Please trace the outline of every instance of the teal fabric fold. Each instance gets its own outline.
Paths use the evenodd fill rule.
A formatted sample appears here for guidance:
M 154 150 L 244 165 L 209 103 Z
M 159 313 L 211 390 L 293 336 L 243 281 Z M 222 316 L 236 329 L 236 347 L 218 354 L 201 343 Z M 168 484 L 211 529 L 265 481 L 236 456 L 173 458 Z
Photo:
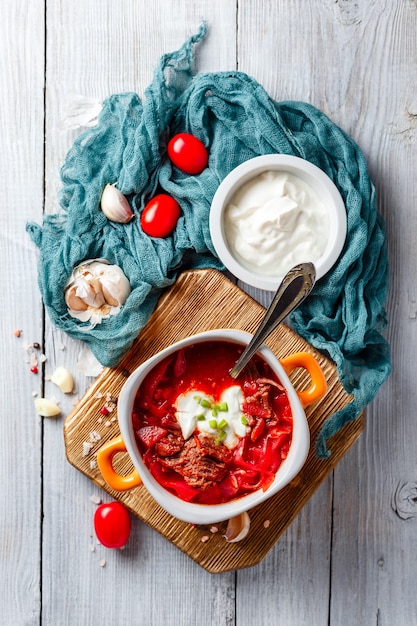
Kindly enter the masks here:
M 316 446 L 318 456 L 328 456 L 327 440 L 348 421 L 356 418 L 375 395 L 390 371 L 389 347 L 381 332 L 386 324 L 385 305 L 388 283 L 385 227 L 376 207 L 375 192 L 363 154 L 355 142 L 318 109 L 304 102 L 274 102 L 258 82 L 241 72 L 195 74 L 193 47 L 204 37 L 205 24 L 177 51 L 163 56 L 142 101 L 136 93 L 114 94 L 105 101 L 96 126 L 81 133 L 69 151 L 61 171 L 60 213 L 45 216 L 42 225 L 27 223 L 27 231 L 40 250 L 38 282 L 47 311 L 53 323 L 71 336 L 84 341 L 103 365 L 114 366 L 119 362 L 148 320 L 163 289 L 174 282 L 179 272 L 187 268 L 211 267 L 224 269 L 215 254 L 209 231 L 209 212 L 212 199 L 220 183 L 233 168 L 252 157 L 269 153 L 294 154 L 319 166 L 336 184 L 345 202 L 348 220 L 348 234 L 343 252 L 333 269 L 317 283 L 311 296 L 292 316 L 291 323 L 298 333 L 334 360 L 344 387 L 354 398 L 350 406 L 327 419 Z M 132 293 L 119 313 L 86 332 L 85 325 L 69 316 L 64 300 L 65 284 L 74 267 L 87 258 L 104 258 L 122 268 L 131 283 Z M 142 232 L 138 217 L 146 202 L 157 192 L 170 193 L 181 205 L 181 216 L 172 235 L 162 239 L 149 237 Z M 180 131 L 192 133 L 201 139 L 209 151 L 209 166 L 198 176 L 187 175 L 172 167 L 165 153 L 169 138 Z M 115 183 L 129 200 L 137 218 L 126 225 L 109 222 L 99 209 L 101 194 L 106 183 Z

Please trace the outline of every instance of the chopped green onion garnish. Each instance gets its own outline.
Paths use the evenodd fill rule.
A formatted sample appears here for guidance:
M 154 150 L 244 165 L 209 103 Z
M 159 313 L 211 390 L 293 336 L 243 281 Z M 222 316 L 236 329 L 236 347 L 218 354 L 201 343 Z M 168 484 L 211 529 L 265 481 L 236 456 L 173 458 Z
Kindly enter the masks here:
M 223 401 L 224 402 L 220 402 L 217 406 L 218 410 L 224 412 L 228 411 L 228 406 L 227 402 Z
M 241 423 L 244 425 L 248 425 L 248 422 L 245 416 L 242 415 L 241 418 Z
M 217 417 L 218 415 L 218 411 L 216 406 L 214 404 L 214 407 L 212 409 L 212 413 L 213 417 Z
M 217 429 L 218 425 L 217 427 L 217 420 L 213 419 L 215 420 L 210 420 L 209 422 L 209 426 L 214 429 Z
M 216 438 L 216 442 L 218 443 L 222 442 L 225 438 L 227 434 L 223 429 Z
M 205 415 L 204 414 L 200 414 L 196 416 L 196 418 L 198 421 L 202 421 L 206 419 Z
M 211 408 L 211 403 L 206 399 L 201 399 L 199 404 L 205 408 Z
M 224 429 L 224 428 L 229 425 L 228 424 L 227 420 L 223 419 L 218 423 L 218 428 L 220 429 Z
M 201 396 L 197 395 L 193 396 L 193 398 L 196 402 L 200 403 L 201 400 Z

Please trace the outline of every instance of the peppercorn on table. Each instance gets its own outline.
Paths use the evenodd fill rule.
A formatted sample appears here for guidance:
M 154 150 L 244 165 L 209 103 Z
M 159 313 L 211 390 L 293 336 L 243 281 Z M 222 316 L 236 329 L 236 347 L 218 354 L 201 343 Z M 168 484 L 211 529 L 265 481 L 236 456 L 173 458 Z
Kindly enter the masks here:
M 3 0 L 1 25 L 1 177 L 3 193 L 0 234 L 3 356 L 1 369 L 2 489 L 0 571 L 1 622 L 11 626 L 26 624 L 171 626 L 200 624 L 346 626 L 361 624 L 417 624 L 416 470 L 415 391 L 416 316 L 415 243 L 416 151 L 417 5 L 407 0 L 389 3 L 318 0 L 179 0 L 174 3 L 139 0 L 88 0 L 76 3 L 65 0 Z M 178 49 L 196 31 L 204 18 L 208 33 L 196 50 L 196 73 L 241 72 L 255 79 L 276 102 L 305 102 L 314 105 L 357 142 L 364 154 L 375 186 L 378 209 L 386 222 L 391 284 L 386 307 L 390 324 L 384 332 L 391 346 L 393 371 L 362 418 L 347 424 L 329 443 L 330 457 L 321 460 L 311 454 L 298 482 L 294 481 L 284 494 L 250 512 L 251 527 L 247 538 L 235 544 L 225 544 L 223 526 L 200 528 L 176 521 L 151 502 L 140 487 L 124 495 L 106 489 L 93 460 L 99 443 L 117 433 L 117 398 L 126 365 L 102 373 L 86 361 L 85 344 L 54 326 L 40 296 L 37 265 L 40 255 L 25 231 L 27 221 L 42 224 L 43 215 L 60 213 L 61 166 L 85 124 L 93 124 L 104 100 L 113 94 L 136 93 L 148 100 L 155 94 L 145 92 L 162 55 Z M 138 361 L 181 332 L 230 321 L 232 305 L 234 324 L 253 330 L 272 294 L 208 270 L 183 270 L 178 279 L 163 294 L 135 355 Z M 108 549 L 97 540 L 92 519 L 99 505 L 120 500 L 129 509 L 130 537 L 123 549 Z M 323 355 L 333 394 L 308 413 L 314 439 L 328 403 L 347 401 L 330 361 Z M 278 352 L 289 342 L 298 345 L 301 340 L 284 326 L 271 339 Z M 33 400 L 46 398 L 61 411 L 54 416 L 40 417 Z M 202 295 L 222 294 L 216 314 L 200 308 Z M 76 224 L 71 245 L 83 247 L 89 235 Z M 75 385 L 69 394 L 61 377 L 54 376 L 61 367 L 70 373 Z M 51 265 L 48 276 L 51 285 L 64 279 Z M 242 142 L 260 139 L 255 125 L 251 134 L 240 133 Z M 167 73 L 164 77 L 172 104 L 177 96 Z M 79 181 L 67 170 L 65 184 L 78 189 Z M 180 287 L 188 292 L 187 304 L 176 303 Z M 115 159 L 131 158 L 112 147 Z M 114 171 L 107 172 L 109 185 L 116 183 Z M 87 178 L 95 166 L 92 159 L 84 172 Z M 120 454 L 117 463 L 124 468 L 129 461 Z M 331 154 L 342 156 L 337 141 Z M 130 129 L 131 116 L 119 121 Z M 240 303 L 254 312 L 252 320 Z M 59 233 L 59 217 L 52 226 Z M 80 115 L 88 107 L 89 119 Z

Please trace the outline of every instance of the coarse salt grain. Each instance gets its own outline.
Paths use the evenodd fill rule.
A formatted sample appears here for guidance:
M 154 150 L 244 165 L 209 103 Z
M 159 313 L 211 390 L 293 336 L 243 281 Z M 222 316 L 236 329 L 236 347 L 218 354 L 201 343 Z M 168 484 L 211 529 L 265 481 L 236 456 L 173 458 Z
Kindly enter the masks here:
M 98 505 L 101 504 L 102 501 L 100 497 L 95 495 L 92 495 L 90 498 L 90 500 L 94 503 Z
M 270 520 L 265 520 L 263 524 L 264 528 L 268 528 L 270 525 Z
M 95 460 L 91 460 L 89 465 L 90 467 L 90 469 L 96 469 L 97 467 L 97 461 Z
M 100 560 L 99 565 L 101 567 L 105 567 L 106 563 L 106 561 L 107 560 L 104 559 Z
M 103 397 L 103 394 L 100 392 L 96 392 L 94 396 L 95 398 L 99 399 Z
M 83 451 L 82 456 L 85 457 L 89 454 L 93 446 L 94 445 L 90 442 L 83 441 Z
M 206 535 L 202 537 L 201 540 L 204 543 L 208 541 L 209 540 L 209 536 Z
M 106 426 L 104 427 L 109 427 L 111 426 L 111 422 L 110 421 L 106 421 L 104 425 Z
M 219 527 L 213 526 L 210 528 L 210 532 L 214 534 L 215 533 L 217 533 L 219 529 L 217 528 Z
M 101 436 L 99 432 L 95 430 L 89 433 L 89 441 L 93 443 L 95 443 L 101 440 Z
M 89 546 L 90 552 L 95 552 L 95 545 L 91 543 Z

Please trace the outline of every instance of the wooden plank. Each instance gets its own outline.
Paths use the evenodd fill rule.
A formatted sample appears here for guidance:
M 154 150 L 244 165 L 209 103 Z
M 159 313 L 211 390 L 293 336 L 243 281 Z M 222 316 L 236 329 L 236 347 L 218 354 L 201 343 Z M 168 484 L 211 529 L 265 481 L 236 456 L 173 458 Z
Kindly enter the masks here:
M 352 134 L 364 148 L 377 188 L 380 209 L 387 223 L 390 266 L 390 292 L 388 306 L 389 325 L 388 336 L 392 349 L 393 373 L 368 411 L 367 432 L 351 455 L 345 459 L 335 474 L 335 488 L 334 517 L 338 530 L 333 546 L 331 619 L 336 623 L 349 611 L 352 623 L 392 623 L 417 624 L 417 604 L 415 585 L 417 575 L 416 506 L 417 467 L 415 416 L 415 356 L 417 349 L 416 317 L 417 285 L 415 273 L 417 229 L 415 164 L 417 160 L 417 103 L 415 86 L 417 79 L 417 7 L 415 3 L 401 2 L 385 6 L 361 2 L 357 7 L 350 7 L 362 33 L 359 58 L 368 60 L 359 67 L 352 65 L 349 75 L 349 92 L 347 103 Z M 359 97 L 352 92 L 361 77 L 363 86 Z M 349 603 L 348 596 L 354 594 L 355 602 Z M 343 19 L 343 11 L 339 10 L 338 19 Z M 353 24 L 345 29 L 352 34 Z
M 93 553 L 89 548 L 95 505 L 89 500 L 92 494 L 100 495 L 100 491 L 66 461 L 62 433 L 62 420 L 45 422 L 43 570 L 43 618 L 46 623 L 99 624 L 120 623 L 133 624 L 177 624 L 220 623 L 225 614 L 233 612 L 233 594 L 226 593 L 235 578 L 226 573 L 220 581 L 208 580 L 205 572 L 146 525 L 139 522 L 133 523 L 132 537 L 124 551 L 110 551 L 96 545 Z M 150 3 L 144 0 L 87 0 L 80 2 L 47 2 L 46 165 L 46 211 L 50 213 L 57 210 L 57 194 L 60 187 L 59 171 L 66 153 L 79 131 L 62 131 L 59 126 L 73 92 L 101 100 L 117 92 L 135 91 L 142 97 L 161 54 L 178 49 L 188 36 L 196 32 L 202 19 L 206 18 L 211 27 L 204 45 L 198 51 L 200 68 L 207 71 L 235 67 L 236 3 L 229 0 L 214 3 L 210 0 L 168 3 L 158 0 Z M 65 365 L 75 374 L 77 390 L 70 398 L 59 396 L 64 415 L 70 413 L 75 396 L 81 397 L 92 379 L 87 379 L 74 368 L 82 346 L 48 325 L 46 331 L 48 356 L 47 375 L 51 374 L 56 365 Z M 180 603 L 185 588 L 193 588 L 201 601 L 197 604 Z M 46 381 L 46 394 L 58 394 L 50 382 Z M 98 564 L 103 557 L 108 562 L 102 570 Z
M 0 216 L 0 288 L 2 311 L 0 318 L 0 335 L 2 339 L 2 361 L 0 381 L 0 391 L 3 402 L 1 416 L 2 451 L 0 457 L 2 506 L 0 512 L 0 582 L 1 622 L 7 624 L 34 624 L 40 621 L 40 584 L 41 580 L 39 556 L 41 529 L 41 456 L 42 421 L 35 415 L 32 392 L 40 393 L 43 375 L 31 373 L 26 359 L 29 355 L 23 346 L 34 341 L 42 342 L 42 309 L 33 269 L 36 264 L 36 252 L 25 233 L 25 220 L 41 217 L 43 202 L 43 64 L 44 60 L 43 39 L 44 3 L 36 0 L 24 7 L 22 2 L 6 0 L 2 4 L 2 18 L 0 24 L 0 130 L 2 146 L 0 153 L 0 181 L 2 192 Z M 14 329 L 22 329 L 20 338 L 14 336 Z M 31 37 L 34 29 L 38 38 Z
M 106 485 L 99 470 L 90 466 L 91 456 L 83 454 L 83 441 L 89 441 L 91 432 L 98 432 L 102 438 L 95 446 L 95 451 L 108 440 L 120 435 L 116 417 L 117 405 L 113 417 L 102 420 L 100 409 L 107 394 L 116 399 L 126 379 L 124 372 L 131 372 L 149 357 L 180 339 L 202 331 L 217 328 L 238 328 L 253 333 L 259 324 L 265 310 L 217 271 L 208 269 L 181 273 L 173 287 L 162 296 L 151 318 L 126 356 L 117 368 L 107 369 L 100 375 L 66 420 L 64 429 L 66 450 L 69 461 L 188 555 L 210 572 L 217 573 L 251 566 L 260 562 L 266 555 L 322 482 L 362 432 L 363 420 L 354 421 L 333 438 L 331 458 L 325 461 L 317 459 L 313 444 L 305 466 L 291 484 L 275 496 L 251 511 L 251 531 L 245 542 L 226 545 L 221 532 L 215 533 L 206 543 L 201 540 L 210 531 L 206 528 L 195 528 L 172 517 L 158 506 L 143 485 L 128 492 L 117 493 Z M 306 410 L 313 443 L 325 420 L 337 410 L 349 404 L 351 399 L 340 384 L 334 364 L 315 350 L 285 325 L 281 325 L 265 342 L 279 358 L 300 351 L 311 351 L 320 363 L 328 384 L 328 391 L 325 398 Z M 122 474 L 133 469 L 128 455 L 120 455 L 124 458 L 116 466 Z M 298 370 L 293 377 L 293 383 L 298 387 L 305 383 L 305 377 Z M 271 525 L 264 526 L 266 519 Z
M 328 623 L 331 588 L 330 583 L 330 568 L 332 557 L 332 523 L 333 478 L 330 474 L 262 563 L 256 568 L 239 571 L 237 575 L 237 610 L 241 626 L 250 626 L 258 621 L 261 614 L 264 626 L 282 626 L 289 624 L 320 626 Z M 337 41 L 321 40 L 321 30 L 327 27 L 331 3 L 276 0 L 252 0 L 239 3 L 238 42 L 238 68 L 254 77 L 276 101 L 297 100 L 310 102 L 327 111 L 327 99 L 337 96 L 338 83 L 331 84 L 330 72 L 337 76 L 340 69 L 334 66 L 322 71 L 324 46 L 328 46 L 329 55 L 338 46 Z M 259 290 L 249 289 L 242 285 L 244 289 L 265 305 L 269 304 L 270 296 Z M 320 86 L 325 83 L 326 99 L 322 100 Z
M 268 604 L 264 624 L 380 624 L 398 623 L 417 624 L 417 605 L 414 591 L 416 575 L 415 510 L 412 499 L 416 484 L 414 355 L 417 349 L 415 327 L 417 293 L 414 273 L 416 230 L 415 209 L 416 115 L 416 4 L 407 1 L 390 4 L 362 0 L 358 2 L 286 1 L 267 1 L 240 2 L 239 21 L 239 68 L 257 78 L 275 100 L 302 100 L 316 105 L 355 139 L 364 151 L 377 191 L 379 208 L 387 223 L 391 281 L 388 312 L 391 322 L 387 334 L 392 346 L 394 372 L 367 411 L 367 432 L 344 458 L 335 471 L 334 482 L 314 496 L 304 519 L 300 515 L 283 538 L 260 576 L 247 570 L 238 573 L 238 609 L 243 625 L 253 624 L 260 611 L 251 601 L 250 589 L 255 589 L 263 607 L 276 590 L 272 570 L 278 571 L 280 592 L 273 610 Z M 408 519 L 403 519 L 393 511 L 401 506 L 412 512 Z

